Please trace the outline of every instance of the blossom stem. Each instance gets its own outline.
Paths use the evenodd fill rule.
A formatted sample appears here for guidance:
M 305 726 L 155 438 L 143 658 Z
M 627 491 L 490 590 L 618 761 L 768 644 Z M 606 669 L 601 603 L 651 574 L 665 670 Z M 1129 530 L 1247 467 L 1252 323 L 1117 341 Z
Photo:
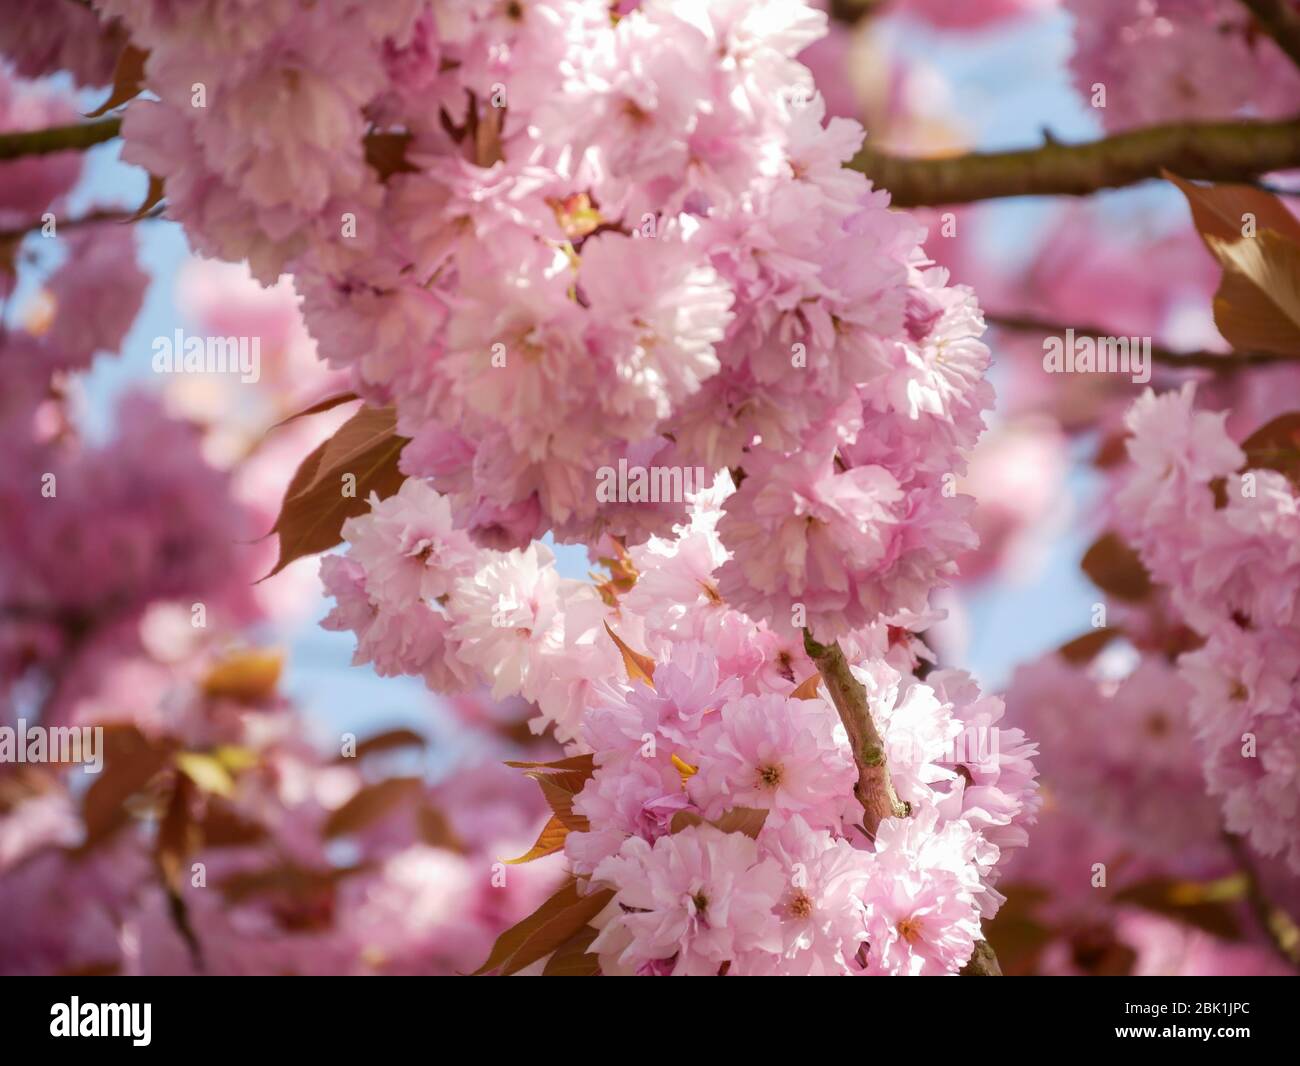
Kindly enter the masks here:
M 1222 353 L 1203 350 L 1193 351 L 1178 351 L 1154 345 L 1151 349 L 1151 361 L 1161 365 L 1180 369 L 1197 368 L 1229 373 L 1248 368 L 1297 361 L 1292 357 L 1272 352 L 1242 352 Z M 1047 335 L 1064 335 L 1067 329 L 1065 325 L 1037 318 L 1030 315 L 986 313 L 984 318 L 988 324 L 1005 329 L 1023 332 L 1035 332 Z M 1070 326 L 1076 336 L 1104 337 L 1111 333 L 1100 327 L 1089 325 Z
M 903 158 L 865 146 L 848 165 L 890 192 L 893 204 L 900 207 L 938 206 L 1025 195 L 1083 195 L 1159 177 L 1164 169 L 1186 178 L 1219 181 L 1249 181 L 1265 173 L 1300 166 L 1300 118 L 1284 121 L 1192 122 L 1145 127 L 1084 144 L 1049 143 L 1029 149 L 928 158 Z
M 864 809 L 864 827 L 873 838 L 881 821 L 890 817 L 909 817 L 911 807 L 897 796 L 890 775 L 884 743 L 872 718 L 865 689 L 854 677 L 838 643 L 819 644 L 806 629 L 804 635 L 805 650 L 818 669 L 848 734 L 858 772 L 858 780 L 853 791 Z
M 1288 0 L 1242 0 L 1243 5 L 1251 12 L 1256 20 L 1298 67 L 1300 67 L 1300 11 Z
M 82 150 L 112 139 L 120 134 L 121 118 L 114 117 L 97 121 L 33 130 L 0 133 L 0 161 L 67 150 Z

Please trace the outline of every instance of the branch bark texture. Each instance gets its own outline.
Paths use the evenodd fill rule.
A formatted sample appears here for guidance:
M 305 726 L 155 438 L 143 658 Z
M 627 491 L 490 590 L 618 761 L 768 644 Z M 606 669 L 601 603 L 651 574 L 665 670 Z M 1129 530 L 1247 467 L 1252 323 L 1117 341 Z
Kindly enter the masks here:
M 114 118 L 35 130 L 0 133 L 0 161 L 28 156 L 48 154 L 66 150 L 82 150 L 112 139 L 120 134 L 121 118 Z
M 1224 182 L 1249 181 L 1269 172 L 1300 166 L 1300 123 L 1299 119 L 1280 122 L 1251 122 L 1183 123 L 1148 127 L 1081 144 L 1050 143 L 1031 149 L 929 158 L 904 158 L 865 146 L 849 164 L 888 191 L 898 207 L 941 206 L 1023 195 L 1086 195 L 1102 189 L 1121 187 L 1160 177 L 1163 168 L 1186 178 Z
M 864 827 L 873 838 L 881 821 L 890 817 L 908 817 L 911 807 L 897 796 L 890 775 L 884 743 L 871 716 L 865 689 L 853 676 L 842 650 L 837 643 L 819 644 L 806 629 L 804 635 L 805 650 L 816 665 L 848 734 L 858 774 L 854 792 L 864 809 Z

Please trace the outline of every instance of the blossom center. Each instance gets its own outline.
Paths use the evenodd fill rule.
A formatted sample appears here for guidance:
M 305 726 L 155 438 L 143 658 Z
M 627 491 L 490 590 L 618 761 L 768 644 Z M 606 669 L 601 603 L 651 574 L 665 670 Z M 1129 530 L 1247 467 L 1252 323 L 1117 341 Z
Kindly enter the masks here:
M 916 916 L 909 916 L 897 924 L 897 930 L 900 937 L 910 945 L 916 944 L 922 938 L 922 920 Z

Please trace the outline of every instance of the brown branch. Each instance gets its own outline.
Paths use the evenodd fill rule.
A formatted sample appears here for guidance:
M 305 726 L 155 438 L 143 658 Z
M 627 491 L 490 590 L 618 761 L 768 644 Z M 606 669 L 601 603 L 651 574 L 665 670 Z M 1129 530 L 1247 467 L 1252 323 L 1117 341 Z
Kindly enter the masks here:
M 1300 928 L 1286 911 L 1272 903 L 1266 896 L 1260 883 L 1253 859 L 1247 846 L 1240 836 L 1224 831 L 1223 838 L 1246 881 L 1246 901 L 1261 930 L 1268 938 L 1275 952 L 1292 967 L 1300 969 Z
M 891 0 L 831 0 L 829 7 L 829 13 L 832 20 L 853 24 L 866 17 L 879 13 Z
M 1293 62 L 1300 68 L 1300 9 L 1288 0 L 1242 0 L 1243 5 L 1252 13 L 1255 19 Z
M 1024 195 L 1084 195 L 1160 177 L 1163 168 L 1187 178 L 1217 181 L 1248 181 L 1270 172 L 1300 166 L 1300 119 L 1277 122 L 1226 122 L 1184 123 L 1147 127 L 1083 144 L 1048 143 L 1038 148 L 933 158 L 903 158 L 865 146 L 849 164 L 889 191 L 894 204 L 900 207 L 937 206 Z
M 822 645 L 815 641 L 809 631 L 804 630 L 805 650 L 818 669 L 847 732 L 858 772 L 854 793 L 864 808 L 864 827 L 873 838 L 881 821 L 890 817 L 908 817 L 911 812 L 909 805 L 898 797 L 892 782 L 883 741 L 872 718 L 865 689 L 853 676 L 843 652 L 837 643 Z
M 1235 352 L 1227 354 L 1203 350 L 1179 351 L 1152 344 L 1151 357 L 1154 363 L 1178 369 L 1207 369 L 1223 373 L 1231 373 L 1248 368 L 1297 361 L 1292 357 L 1272 352 Z M 1113 335 L 1109 330 L 1092 325 L 1067 326 L 1038 318 L 1031 315 L 986 313 L 985 319 L 988 324 L 1004 329 L 1050 335 L 1064 335 L 1067 328 L 1072 328 L 1076 336 L 1104 337 Z
M 966 965 L 959 972 L 959 976 L 1003 976 L 1000 964 L 992 947 L 986 940 L 980 940 L 975 943 L 974 952 Z
M 120 133 L 121 119 L 114 117 L 109 119 L 27 131 L 15 131 L 0 133 L 0 161 L 67 150 L 82 150 L 112 139 Z

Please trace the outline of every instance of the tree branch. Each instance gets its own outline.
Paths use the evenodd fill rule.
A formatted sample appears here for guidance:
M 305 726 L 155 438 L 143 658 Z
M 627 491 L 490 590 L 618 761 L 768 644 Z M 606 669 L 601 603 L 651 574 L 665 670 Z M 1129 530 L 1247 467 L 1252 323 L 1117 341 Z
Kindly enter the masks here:
M 879 13 L 890 0 L 831 0 L 829 7 L 830 17 L 834 20 L 852 24 L 868 16 Z
M 859 776 L 854 791 L 864 810 L 864 825 L 869 835 L 874 836 L 881 820 L 891 817 L 908 817 L 911 812 L 909 805 L 897 797 L 889 771 L 884 744 L 870 713 L 865 689 L 853 676 L 842 650 L 837 643 L 822 645 L 815 641 L 809 631 L 804 630 L 805 650 L 818 669 L 848 734 Z
M 96 209 L 86 214 L 65 219 L 56 219 L 56 232 L 89 226 L 110 223 L 125 224 L 153 220 L 161 217 L 163 206 L 159 205 L 142 214 L 137 211 L 121 209 L 105 208 Z M 28 224 L 0 231 L 0 245 L 24 239 L 28 235 L 41 229 L 43 221 L 36 221 Z
M 120 133 L 121 118 L 114 117 L 108 119 L 28 131 L 13 131 L 0 134 L 0 161 L 67 150 L 82 150 L 112 139 Z
M 1085 144 L 1050 143 L 1031 149 L 930 158 L 903 158 L 865 147 L 848 164 L 890 192 L 893 204 L 900 207 L 937 206 L 1024 195 L 1083 195 L 1159 177 L 1163 168 L 1187 178 L 1217 181 L 1247 181 L 1269 172 L 1300 166 L 1300 119 L 1277 122 L 1182 123 L 1137 129 Z
M 1235 352 L 1227 354 L 1203 350 L 1195 351 L 1177 351 L 1153 344 L 1151 350 L 1152 362 L 1177 369 L 1209 369 L 1217 372 L 1230 373 L 1254 367 L 1298 361 L 1293 358 L 1272 352 Z M 1104 337 L 1112 335 L 1110 331 L 1093 325 L 1066 326 L 1027 315 L 986 313 L 984 318 L 988 324 L 1000 328 L 1023 332 L 1034 332 L 1046 335 L 1064 335 L 1067 328 L 1072 328 L 1076 336 Z
M 1296 65 L 1300 68 L 1300 9 L 1288 0 L 1242 0 L 1243 5 L 1251 12 L 1256 20 Z
M 992 947 L 986 940 L 980 940 L 975 943 L 974 951 L 966 966 L 959 971 L 959 976 L 1003 976 L 1000 964 Z

